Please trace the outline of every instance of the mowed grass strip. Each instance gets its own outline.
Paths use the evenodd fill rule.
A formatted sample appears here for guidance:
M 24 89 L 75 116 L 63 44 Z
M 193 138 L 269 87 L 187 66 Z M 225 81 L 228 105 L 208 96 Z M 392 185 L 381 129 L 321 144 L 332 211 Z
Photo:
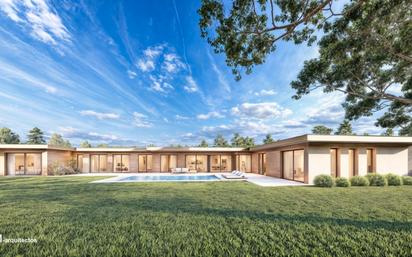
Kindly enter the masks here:
M 293 187 L 264 188 L 245 182 L 167 183 L 133 183 L 89 184 L 98 178 L 84 177 L 35 177 L 9 178 L 0 178 L 0 234 L 5 238 L 37 238 L 38 244 L 10 244 L 0 243 L 0 256 L 213 256 L 384 256 L 412 256 L 412 186 L 390 187 L 333 188 Z

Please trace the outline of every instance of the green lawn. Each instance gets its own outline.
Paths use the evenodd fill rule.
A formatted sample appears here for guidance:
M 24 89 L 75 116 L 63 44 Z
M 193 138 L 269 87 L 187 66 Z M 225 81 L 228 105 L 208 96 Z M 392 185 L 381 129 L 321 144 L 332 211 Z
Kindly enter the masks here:
M 0 243 L 0 256 L 123 256 L 254 256 L 261 255 L 324 256 L 328 255 L 339 256 L 355 255 L 360 256 L 412 256 L 412 186 L 376 188 L 335 188 L 329 189 L 309 187 L 265 188 L 245 182 L 167 183 L 131 183 L 93 184 L 87 183 L 97 178 L 85 177 L 39 177 L 35 178 L 0 178 L 0 234 L 5 238 L 37 238 L 38 244 L 10 244 Z

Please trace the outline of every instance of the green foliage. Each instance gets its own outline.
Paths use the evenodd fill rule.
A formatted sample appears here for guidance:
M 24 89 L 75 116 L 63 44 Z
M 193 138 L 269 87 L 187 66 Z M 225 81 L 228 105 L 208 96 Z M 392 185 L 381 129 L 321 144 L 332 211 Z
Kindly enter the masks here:
M 9 128 L 3 127 L 4 128 L 0 128 L 0 144 L 19 144 L 20 142 L 20 140 L 19 135 L 10 130 Z
M 101 143 L 95 146 L 98 148 L 108 148 L 109 146 L 110 145 L 103 143 Z M 148 147 L 152 147 L 155 145 L 148 145 Z
M 232 140 L 231 138 L 231 145 L 234 147 L 243 147 L 248 148 L 246 147 L 251 147 L 255 146 L 254 138 L 248 137 L 243 137 L 238 133 L 235 133 L 233 136 Z
M 350 178 L 350 184 L 353 186 L 369 186 L 369 181 L 366 177 L 360 176 L 354 176 Z
M 76 162 L 75 160 L 71 160 L 66 163 L 63 164 L 57 161 L 52 162 L 54 163 L 49 164 L 47 168 L 48 172 L 48 175 L 68 175 L 73 174 L 80 173 L 76 166 Z
M 324 27 L 324 35 L 319 43 L 319 57 L 306 61 L 296 80 L 291 83 L 296 92 L 295 98 L 297 99 L 317 88 L 322 87 L 325 94 L 336 91 L 343 92 L 346 96 L 344 106 L 347 119 L 357 119 L 363 116 L 370 116 L 379 111 L 386 110 L 383 116 L 377 120 L 376 125 L 387 128 L 401 127 L 400 135 L 412 134 L 412 79 L 411 75 L 412 53 L 412 32 L 410 20 L 412 5 L 410 0 L 395 0 L 391 1 L 379 0 L 371 0 L 369 1 L 354 1 L 347 5 L 344 10 L 345 14 L 332 22 L 327 22 Z M 390 93 L 396 88 L 400 88 L 400 93 Z
M 217 147 L 228 147 L 229 145 L 227 141 L 223 136 L 224 135 L 217 135 L 215 139 L 214 140 L 214 146 Z
M 403 183 L 403 185 L 412 185 L 412 177 L 410 176 L 404 176 L 402 177 Z
M 263 144 L 269 144 L 273 142 L 274 142 L 274 141 L 271 134 L 267 134 L 264 139 L 263 142 Z
M 83 141 L 80 143 L 80 147 L 83 148 L 90 148 L 93 146 L 86 140 L 84 141 Z
M 346 178 L 340 177 L 335 179 L 335 183 L 337 187 L 349 187 L 350 185 L 350 181 Z
M 71 148 L 71 144 L 68 140 L 64 140 L 62 136 L 60 134 L 54 133 L 53 133 L 50 138 L 48 144 L 52 146 L 63 147 Z
M 349 121 L 345 119 L 339 126 L 336 132 L 335 131 L 335 135 L 353 135 L 352 128 L 352 127 Z
M 104 184 L 88 183 L 101 178 L 89 177 L 0 177 L 1 216 L 0 223 L 3 238 L 32 237 L 39 241 L 34 244 L 12 244 L 0 243 L 0 252 L 2 256 L 163 256 L 351 256 L 410 256 L 412 240 L 407 240 L 411 234 L 411 224 L 412 210 L 410 206 L 412 187 L 388 187 L 381 190 L 374 188 L 354 188 L 350 190 L 328 189 L 309 187 L 260 187 L 250 183 L 238 182 L 176 183 L 122 183 Z
M 39 128 L 35 127 L 31 130 L 30 130 L 27 136 L 28 139 L 27 144 L 45 144 L 46 142 L 44 138 L 44 133 Z
M 384 136 L 394 136 L 394 132 L 392 128 L 387 128 L 385 132 L 381 134 Z
M 402 177 L 395 174 L 387 174 L 386 177 L 387 182 L 388 186 L 399 186 L 403 184 Z
M 320 135 L 330 135 L 332 132 L 334 130 L 323 125 L 318 125 L 314 127 L 313 126 L 312 132 L 313 134 Z
M 383 186 L 387 185 L 387 181 L 385 177 L 386 176 L 384 176 L 380 174 L 372 173 L 368 173 L 365 177 L 368 179 L 370 187 L 371 186 Z
M 199 147 L 208 147 L 209 146 L 206 140 L 203 139 L 199 145 Z
M 314 178 L 314 182 L 315 186 L 320 187 L 332 187 L 334 185 L 334 181 L 332 177 L 329 175 L 319 175 Z
M 198 12 L 200 16 L 199 24 L 201 31 L 201 36 L 207 39 L 208 43 L 213 47 L 216 53 L 224 53 L 226 57 L 226 64 L 231 67 L 238 80 L 241 76 L 241 70 L 244 69 L 247 74 L 251 73 L 254 66 L 263 63 L 268 55 L 276 49 L 275 43 L 279 40 L 292 41 L 297 44 L 307 41 L 310 45 L 315 40 L 314 31 L 322 27 L 324 23 L 324 14 L 329 15 L 331 12 L 327 10 L 331 1 L 312 0 L 308 1 L 271 1 L 269 6 L 268 1 L 250 1 L 236 0 L 229 2 L 225 5 L 221 0 L 202 0 L 202 5 Z

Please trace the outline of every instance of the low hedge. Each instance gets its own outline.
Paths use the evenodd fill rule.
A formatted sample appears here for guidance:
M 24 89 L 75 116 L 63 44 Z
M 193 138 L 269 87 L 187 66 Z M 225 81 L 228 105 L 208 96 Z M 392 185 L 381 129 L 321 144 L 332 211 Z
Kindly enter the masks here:
M 329 175 L 319 175 L 314 178 L 314 182 L 315 186 L 320 187 L 332 187 L 334 184 L 333 178 Z
M 403 183 L 402 178 L 398 175 L 389 173 L 389 174 L 386 175 L 386 178 L 388 186 L 401 186 Z
M 360 176 L 353 176 L 350 180 L 351 185 L 354 186 L 369 186 L 369 181 L 366 177 Z
M 337 187 L 348 187 L 350 186 L 350 182 L 347 178 L 339 177 L 340 178 L 336 178 L 335 183 Z
M 412 176 L 404 176 L 402 177 L 403 183 L 403 185 L 412 185 Z
M 387 181 L 385 177 L 385 176 L 378 174 L 374 173 L 370 173 L 365 176 L 369 181 L 369 185 L 372 186 L 383 186 L 387 185 Z

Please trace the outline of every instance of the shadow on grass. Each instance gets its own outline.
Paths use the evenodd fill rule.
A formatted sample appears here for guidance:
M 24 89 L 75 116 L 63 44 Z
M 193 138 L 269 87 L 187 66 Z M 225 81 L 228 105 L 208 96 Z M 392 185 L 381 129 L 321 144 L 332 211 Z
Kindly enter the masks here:
M 252 211 L 236 209 L 222 208 L 211 208 L 205 207 L 197 201 L 191 198 L 185 197 L 170 197 L 166 198 L 156 198 L 133 200 L 106 199 L 88 203 L 88 208 L 96 209 L 101 208 L 109 208 L 115 210 L 122 210 L 122 215 L 132 215 L 137 212 L 148 212 L 162 214 L 166 213 L 175 216 L 182 214 L 187 214 L 191 215 L 212 217 L 227 219 L 235 219 L 233 218 L 256 220 L 267 223 L 284 222 L 294 224 L 307 224 L 315 226 L 321 226 L 325 225 L 334 226 L 352 226 L 358 229 L 378 230 L 382 229 L 390 231 L 404 231 L 408 232 L 412 231 L 412 222 L 391 221 L 381 220 L 359 220 L 343 218 L 324 217 L 320 216 L 310 215 L 283 214 L 277 213 L 268 213 L 260 211 Z M 65 215 L 68 219 L 73 221 L 78 213 L 82 211 L 81 208 L 70 208 Z M 96 217 L 90 217 L 93 219 L 102 219 L 97 214 Z M 88 214 L 94 216 L 93 212 Z

